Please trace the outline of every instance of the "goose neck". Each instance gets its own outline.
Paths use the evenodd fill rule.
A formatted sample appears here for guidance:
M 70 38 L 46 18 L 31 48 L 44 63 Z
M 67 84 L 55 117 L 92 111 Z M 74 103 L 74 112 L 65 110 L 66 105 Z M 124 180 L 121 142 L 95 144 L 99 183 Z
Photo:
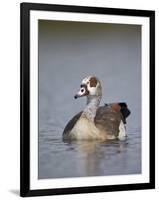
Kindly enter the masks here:
M 94 122 L 94 119 L 96 115 L 97 110 L 99 106 L 101 100 L 101 96 L 97 96 L 93 95 L 95 96 L 88 96 L 87 99 L 87 104 L 82 114 L 82 117 L 85 117 L 90 120 Z

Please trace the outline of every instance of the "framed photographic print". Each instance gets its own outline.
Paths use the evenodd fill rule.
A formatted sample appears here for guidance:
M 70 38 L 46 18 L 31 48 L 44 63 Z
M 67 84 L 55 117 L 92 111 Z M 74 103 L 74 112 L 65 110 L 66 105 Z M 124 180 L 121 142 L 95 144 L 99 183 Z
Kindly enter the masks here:
M 26 3 L 21 3 L 21 10 L 21 165 L 20 196 L 27 196 L 84 193 L 145 189 L 155 188 L 155 62 L 155 12 L 147 10 L 135 10 L 99 7 L 89 7 L 65 5 L 57 5 Z

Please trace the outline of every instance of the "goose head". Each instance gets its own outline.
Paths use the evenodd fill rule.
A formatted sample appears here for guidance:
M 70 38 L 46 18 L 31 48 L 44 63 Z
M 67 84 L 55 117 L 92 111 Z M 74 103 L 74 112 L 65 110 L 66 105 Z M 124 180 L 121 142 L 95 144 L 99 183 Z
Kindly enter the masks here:
M 84 78 L 81 83 L 80 88 L 80 89 L 74 97 L 76 99 L 80 97 L 84 97 L 85 96 L 89 97 L 102 96 L 102 89 L 101 84 L 97 77 L 93 76 L 89 76 L 85 78 Z

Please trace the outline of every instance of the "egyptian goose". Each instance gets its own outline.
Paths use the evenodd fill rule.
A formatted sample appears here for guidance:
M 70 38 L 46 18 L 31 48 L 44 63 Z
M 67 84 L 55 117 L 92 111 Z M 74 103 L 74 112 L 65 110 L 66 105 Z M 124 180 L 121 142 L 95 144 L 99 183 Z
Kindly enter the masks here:
M 82 80 L 79 92 L 74 96 L 75 100 L 76 98 L 86 96 L 87 98 L 87 104 L 84 110 L 76 115 L 69 121 L 64 130 L 63 135 L 64 140 L 104 140 L 102 141 L 113 139 L 122 139 L 126 137 L 126 127 L 125 129 L 126 119 L 130 115 L 130 111 L 127 107 L 126 103 L 118 103 L 106 104 L 103 106 L 99 106 L 102 96 L 102 89 L 100 81 L 94 76 L 88 76 Z

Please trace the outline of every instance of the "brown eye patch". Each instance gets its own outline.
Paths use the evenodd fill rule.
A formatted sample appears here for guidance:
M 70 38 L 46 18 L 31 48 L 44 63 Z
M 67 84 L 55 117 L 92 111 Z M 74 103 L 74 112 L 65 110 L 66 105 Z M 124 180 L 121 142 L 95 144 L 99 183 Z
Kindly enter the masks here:
M 90 80 L 90 87 L 96 87 L 97 83 L 97 81 L 96 77 L 91 77 Z
M 83 96 L 89 95 L 89 92 L 87 88 L 87 85 L 83 84 L 79 87 L 83 88 L 81 87 L 85 88 L 85 94 L 84 92 Z

